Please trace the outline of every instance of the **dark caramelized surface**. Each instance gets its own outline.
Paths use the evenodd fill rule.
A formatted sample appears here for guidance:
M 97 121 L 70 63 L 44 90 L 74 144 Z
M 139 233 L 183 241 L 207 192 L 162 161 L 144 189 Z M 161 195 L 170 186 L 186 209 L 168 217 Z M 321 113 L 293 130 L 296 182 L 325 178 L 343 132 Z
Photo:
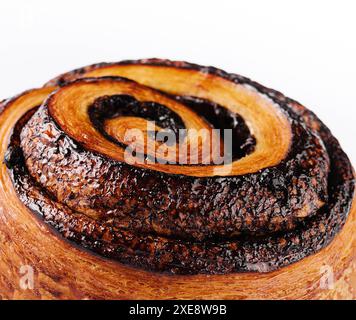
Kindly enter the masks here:
M 196 177 L 172 174 L 131 166 L 125 163 L 114 161 L 85 149 L 62 130 L 51 116 L 45 103 L 34 114 L 28 113 L 15 127 L 6 158 L 7 167 L 11 170 L 15 187 L 22 202 L 42 217 L 65 237 L 104 256 L 148 270 L 185 274 L 255 271 L 263 272 L 273 270 L 297 261 L 325 247 L 344 225 L 349 211 L 354 191 L 354 179 L 350 162 L 336 140 L 316 116 L 297 103 L 272 90 L 263 87 L 242 77 L 228 74 L 213 68 L 203 70 L 234 82 L 251 86 L 274 101 L 289 118 L 293 136 L 291 147 L 285 159 L 277 166 L 263 169 L 258 172 L 241 176 L 214 177 Z M 94 105 L 91 114 L 93 125 L 100 129 L 105 118 L 126 115 L 138 115 L 149 119 L 161 121 L 160 125 L 175 132 L 184 126 L 181 119 L 161 106 L 143 105 L 135 106 L 136 101 L 126 97 L 105 97 Z M 222 107 L 194 97 L 175 97 L 218 128 L 232 128 L 234 132 L 234 156 L 238 158 L 253 152 L 256 142 L 241 117 L 236 114 L 231 114 Z M 177 68 L 190 68 L 198 71 L 202 68 L 195 65 L 157 61 L 143 62 L 125 62 L 126 63 L 158 63 Z M 81 76 L 84 71 L 80 70 L 58 78 L 58 85 Z

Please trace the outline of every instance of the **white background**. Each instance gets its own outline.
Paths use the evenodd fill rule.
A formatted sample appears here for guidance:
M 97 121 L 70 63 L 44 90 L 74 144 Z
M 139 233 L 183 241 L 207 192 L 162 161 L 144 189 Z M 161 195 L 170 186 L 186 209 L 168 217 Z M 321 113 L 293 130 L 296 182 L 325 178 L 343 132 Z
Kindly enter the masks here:
M 8 97 L 29 88 L 40 86 L 49 79 L 68 70 L 95 62 L 154 57 L 182 60 L 219 67 L 231 72 L 239 73 L 280 91 L 304 104 L 317 113 L 332 130 L 356 165 L 356 98 L 356 0 L 321 1 L 281 1 L 241 1 L 155 0 L 141 1 L 77 0 L 65 1 L 16 0 L 0 1 L 0 99 Z

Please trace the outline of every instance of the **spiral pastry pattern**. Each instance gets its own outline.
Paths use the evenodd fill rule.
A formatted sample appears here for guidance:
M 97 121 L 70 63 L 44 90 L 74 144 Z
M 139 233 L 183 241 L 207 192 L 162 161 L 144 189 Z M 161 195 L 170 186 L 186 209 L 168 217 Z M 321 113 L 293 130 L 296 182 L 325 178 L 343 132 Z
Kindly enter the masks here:
M 49 82 L 42 88 L 29 91 L 2 103 L 0 107 L 0 132 L 3 140 L 1 153 L 18 196 L 22 203 L 65 238 L 104 257 L 145 270 L 181 274 L 227 274 L 239 272 L 269 272 L 296 262 L 319 251 L 328 245 L 343 227 L 349 214 L 354 196 L 355 180 L 351 163 L 326 126 L 311 112 L 295 101 L 239 75 L 229 74 L 214 68 L 164 60 L 151 59 L 107 64 L 97 64 L 67 73 Z M 153 133 L 161 129 L 177 138 L 181 129 L 208 130 L 208 141 L 222 141 L 214 129 L 230 129 L 232 133 L 231 161 L 226 164 L 216 164 L 205 160 L 202 150 L 207 141 L 201 138 L 196 149 L 189 148 L 195 136 L 184 136 L 184 144 L 189 151 L 185 164 L 177 162 L 177 153 L 167 156 L 165 152 L 153 154 L 147 147 L 152 135 L 146 128 L 154 120 Z M 126 156 L 125 134 L 128 129 L 140 129 L 144 134 L 144 144 L 140 145 L 144 159 L 143 163 L 131 163 Z M 209 157 L 221 153 L 221 146 L 210 148 Z M 175 143 L 163 149 L 174 151 L 181 146 Z M 151 161 L 155 156 L 168 161 Z

